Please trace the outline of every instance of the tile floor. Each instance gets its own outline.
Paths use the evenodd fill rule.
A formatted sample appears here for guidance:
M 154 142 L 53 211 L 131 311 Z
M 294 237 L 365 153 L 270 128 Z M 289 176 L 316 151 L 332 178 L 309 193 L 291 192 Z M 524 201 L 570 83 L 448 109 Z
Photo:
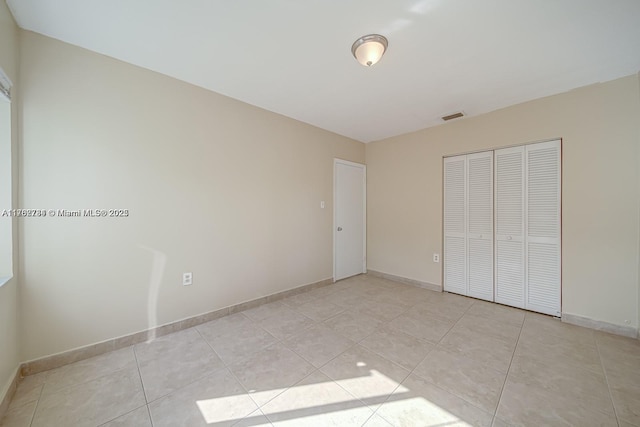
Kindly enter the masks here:
M 640 342 L 561 323 L 552 318 L 450 294 L 434 292 L 364 275 L 239 313 L 148 342 L 25 378 L 21 383 L 1 426 L 235 426 L 518 426 L 640 426 Z

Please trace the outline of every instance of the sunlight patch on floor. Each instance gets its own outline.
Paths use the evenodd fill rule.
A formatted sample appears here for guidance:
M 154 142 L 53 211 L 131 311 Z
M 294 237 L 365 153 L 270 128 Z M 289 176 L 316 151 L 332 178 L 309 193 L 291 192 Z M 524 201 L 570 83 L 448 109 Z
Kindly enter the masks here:
M 422 427 L 473 427 L 473 425 L 466 422 L 455 415 L 432 402 L 422 397 L 410 397 L 405 399 L 387 401 L 384 406 L 384 411 L 378 414 L 384 418 L 399 419 L 400 420 L 419 422 Z

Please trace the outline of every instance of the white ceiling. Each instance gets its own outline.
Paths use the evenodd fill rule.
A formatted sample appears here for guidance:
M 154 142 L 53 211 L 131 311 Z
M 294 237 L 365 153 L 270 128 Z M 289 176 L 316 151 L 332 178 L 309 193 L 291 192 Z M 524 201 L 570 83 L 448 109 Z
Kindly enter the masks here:
M 100 0 L 6 0 L 21 27 L 176 78 L 366 143 L 443 123 L 439 117 L 460 110 L 471 116 L 601 81 L 606 81 L 640 71 L 640 0 Z M 389 38 L 389 49 L 379 64 L 365 69 L 351 55 L 350 46 L 359 36 L 377 32 Z

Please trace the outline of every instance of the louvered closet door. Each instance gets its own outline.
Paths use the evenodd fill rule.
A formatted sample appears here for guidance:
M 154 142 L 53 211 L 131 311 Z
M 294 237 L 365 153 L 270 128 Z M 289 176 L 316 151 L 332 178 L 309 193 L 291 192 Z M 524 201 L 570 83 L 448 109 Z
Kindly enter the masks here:
M 496 230 L 495 237 L 495 301 L 504 304 L 521 308 L 525 308 L 525 167 L 524 159 L 525 155 L 525 147 L 515 147 L 495 151 L 495 204 L 496 208 L 495 223 Z
M 467 294 L 466 270 L 466 156 L 461 156 L 444 158 L 444 287 L 445 291 L 463 294 Z
M 527 259 L 526 280 L 527 284 L 526 305 L 528 309 L 556 316 L 561 316 L 561 248 L 560 244 L 561 232 L 561 155 L 560 140 L 525 146 L 526 170 L 526 196 L 525 200 L 527 217 L 526 225 Z
M 468 295 L 477 298 L 492 301 L 494 300 L 493 261 L 493 151 L 467 155 L 467 259 Z

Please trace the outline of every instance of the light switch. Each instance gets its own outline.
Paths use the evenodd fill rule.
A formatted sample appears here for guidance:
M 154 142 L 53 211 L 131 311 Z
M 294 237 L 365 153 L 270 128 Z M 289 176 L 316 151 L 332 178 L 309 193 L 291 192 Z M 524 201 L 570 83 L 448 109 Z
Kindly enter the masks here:
M 183 286 L 187 286 L 192 285 L 193 281 L 193 276 L 191 272 L 186 272 L 188 273 L 183 273 Z

